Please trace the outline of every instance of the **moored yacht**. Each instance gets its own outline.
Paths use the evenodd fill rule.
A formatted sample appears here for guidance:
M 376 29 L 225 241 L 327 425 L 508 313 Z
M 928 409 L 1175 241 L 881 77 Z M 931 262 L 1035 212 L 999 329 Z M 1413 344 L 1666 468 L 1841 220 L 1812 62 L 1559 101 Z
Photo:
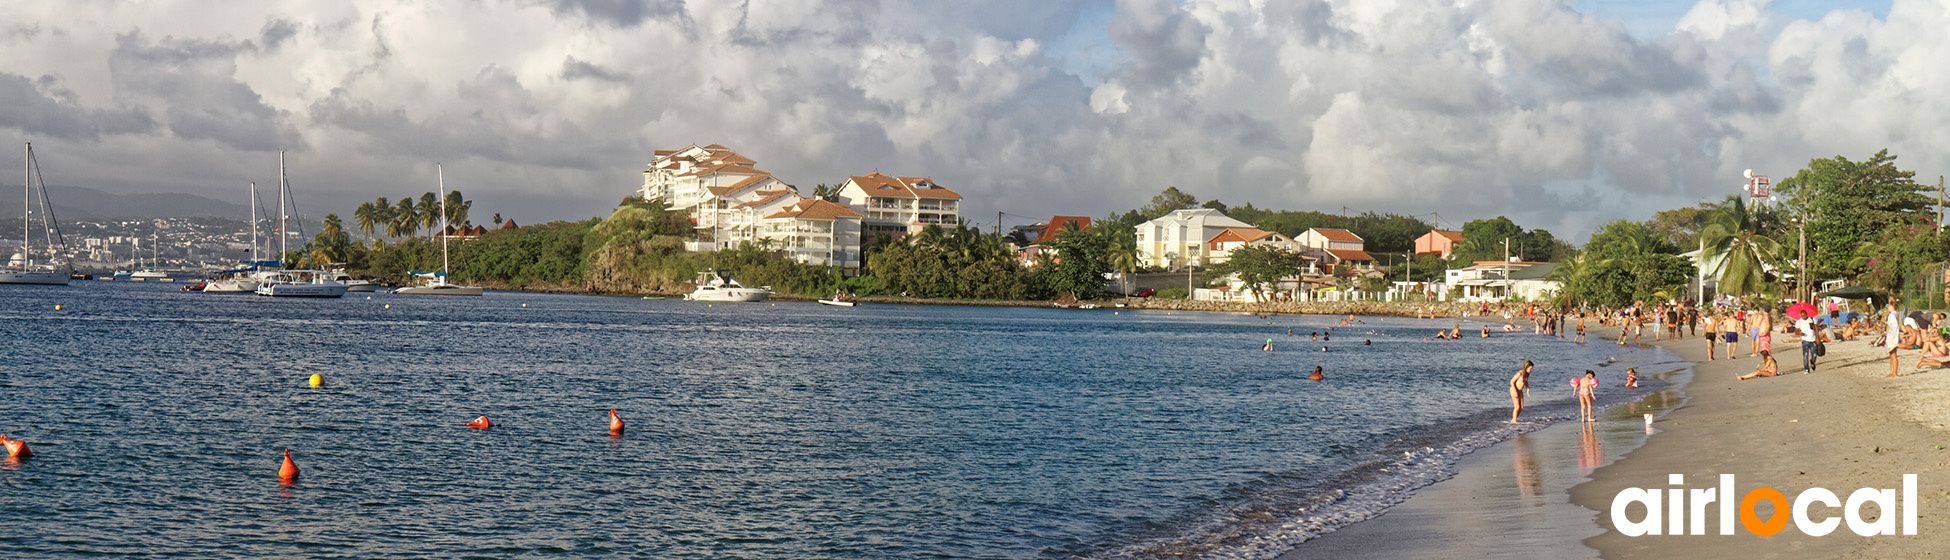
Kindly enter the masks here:
M 330 272 L 315 270 L 281 270 L 270 272 L 270 277 L 255 290 L 258 295 L 278 297 L 307 297 L 340 298 L 348 291 L 348 285 L 330 278 Z
M 683 297 L 687 300 L 717 302 L 755 302 L 762 301 L 773 294 L 769 289 L 745 287 L 729 276 L 707 271 L 700 273 L 696 289 Z

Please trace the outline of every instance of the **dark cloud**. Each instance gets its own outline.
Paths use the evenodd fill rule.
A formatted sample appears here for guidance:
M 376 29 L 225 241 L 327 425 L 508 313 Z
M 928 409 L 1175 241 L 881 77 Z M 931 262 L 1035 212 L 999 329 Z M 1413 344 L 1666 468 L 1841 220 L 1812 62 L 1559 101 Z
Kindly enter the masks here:
M 0 127 L 15 128 L 31 135 L 53 137 L 69 140 L 99 140 L 103 135 L 136 134 L 156 129 L 156 122 L 141 109 L 102 110 L 78 106 L 78 96 L 61 86 L 55 78 L 46 75 L 35 81 L 19 75 L 0 73 Z
M 264 26 L 259 33 L 259 46 L 266 51 L 275 51 L 298 34 L 298 26 L 292 21 L 280 18 L 276 18 L 266 22 Z
M 1120 3 L 1120 12 L 1109 28 L 1109 34 L 1130 58 L 1126 69 L 1133 85 L 1162 86 L 1176 81 L 1206 55 L 1205 40 L 1209 30 L 1204 24 L 1182 9 L 1177 2 L 1166 0 L 1125 0 Z
M 611 25 L 623 27 L 635 27 L 642 24 L 645 20 L 680 14 L 684 7 L 680 0 L 548 0 L 543 3 L 559 14 L 572 14 Z
M 578 60 L 572 56 L 564 58 L 560 77 L 567 80 L 588 79 L 616 83 L 625 83 L 629 82 L 629 77 L 609 70 L 600 66 Z
M 255 50 L 251 44 L 167 38 L 151 43 L 137 31 L 117 36 L 116 47 L 107 60 L 119 96 L 137 105 L 154 105 L 162 116 L 163 125 L 179 139 L 211 140 L 246 151 L 265 151 L 303 146 L 303 138 L 280 119 L 280 111 L 267 105 L 257 92 L 236 78 L 236 56 Z

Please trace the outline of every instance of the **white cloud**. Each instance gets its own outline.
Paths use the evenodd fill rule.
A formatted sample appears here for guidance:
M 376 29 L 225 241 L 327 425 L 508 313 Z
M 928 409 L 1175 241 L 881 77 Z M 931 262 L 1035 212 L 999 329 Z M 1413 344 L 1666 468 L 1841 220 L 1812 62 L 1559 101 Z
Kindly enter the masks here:
M 1905 166 L 1933 175 L 1950 162 L 1950 80 L 1940 69 L 1950 58 L 1950 10 L 1944 1 L 1897 0 L 1884 19 L 1862 11 L 1837 11 L 1815 21 L 1789 19 L 1757 0 L 1703 0 L 1685 13 L 1671 33 L 1634 36 L 1619 22 L 1581 14 L 1556 1 L 1104 0 L 889 4 L 857 0 L 755 0 L 748 2 L 508 0 L 463 4 L 365 1 L 25 3 L 0 31 L 0 128 L 67 143 L 45 151 L 66 182 L 125 190 L 230 190 L 248 180 L 269 180 L 272 150 L 288 147 L 320 214 L 361 200 L 424 190 L 433 160 L 484 209 L 531 221 L 598 215 L 637 184 L 650 150 L 699 142 L 729 144 L 793 184 L 836 183 L 871 170 L 930 176 L 970 197 L 970 217 L 989 212 L 1091 214 L 1136 207 L 1167 184 L 1209 199 L 1299 209 L 1367 209 L 1468 219 L 1501 214 L 1575 236 L 1612 217 L 1642 217 L 1676 202 L 1728 195 L 1744 167 L 1785 176 L 1811 158 L 1893 149 Z M 1049 50 L 1082 23 L 1099 21 L 1121 60 L 1086 81 L 1062 69 L 1086 67 Z

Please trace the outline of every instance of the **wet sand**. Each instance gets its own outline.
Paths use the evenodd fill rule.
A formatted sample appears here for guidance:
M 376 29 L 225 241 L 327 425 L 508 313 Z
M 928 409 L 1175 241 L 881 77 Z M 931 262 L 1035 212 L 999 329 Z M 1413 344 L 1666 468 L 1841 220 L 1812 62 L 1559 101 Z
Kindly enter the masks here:
M 1451 557 L 1574 558 L 1950 558 L 1950 416 L 1950 370 L 1916 371 L 1916 351 L 1902 353 L 1902 376 L 1889 380 L 1886 353 L 1862 340 L 1832 343 L 1816 374 L 1801 375 L 1799 345 L 1776 334 L 1781 377 L 1739 381 L 1734 377 L 1753 370 L 1759 359 L 1745 356 L 1746 342 L 1735 360 L 1706 360 L 1704 339 L 1691 337 L 1658 345 L 1696 363 L 1681 406 L 1661 413 L 1673 400 L 1645 400 L 1608 409 L 1589 437 L 1578 423 L 1561 423 L 1473 454 L 1460 461 L 1456 478 L 1430 486 L 1378 518 L 1352 525 L 1303 544 L 1280 559 Z M 1608 516 L 1613 496 L 1626 487 L 1669 489 L 1668 474 L 1685 474 L 1688 488 L 1714 487 L 1721 473 L 1737 475 L 1736 497 L 1761 486 L 1779 489 L 1790 498 L 1809 487 L 1826 487 L 1845 499 L 1856 488 L 1900 488 L 1902 474 L 1919 474 L 1918 535 L 1859 537 L 1844 526 L 1824 537 L 1802 535 L 1791 523 L 1779 534 L 1762 538 L 1741 530 L 1737 536 L 1717 536 L 1717 515 L 1709 516 L 1706 536 L 1625 536 L 1613 530 Z M 1646 437 L 1641 413 L 1658 412 L 1655 435 Z M 1863 512 L 1867 520 L 1882 515 L 1871 506 Z M 1592 329 L 1601 336 L 1615 336 L 1613 329 Z M 1591 469 L 1594 453 L 1602 466 Z
M 1280 556 L 1279 560 L 1392 558 L 1598 558 L 1598 552 L 1580 541 L 1600 533 L 1593 512 L 1570 502 L 1569 489 L 1590 479 L 1595 468 L 1614 462 L 1649 439 L 1642 416 L 1647 413 L 1662 415 L 1681 404 L 1678 389 L 1647 393 L 1643 398 L 1604 410 L 1598 423 L 1560 422 L 1470 454 L 1456 463 L 1457 476 L 1417 491 L 1414 496 L 1376 518 L 1348 526 L 1309 541 Z M 1621 362 L 1604 371 L 1608 379 L 1635 365 L 1643 372 L 1661 371 L 1660 376 L 1690 376 L 1685 364 L 1641 364 Z M 1646 352 L 1636 357 L 1651 360 L 1660 356 Z

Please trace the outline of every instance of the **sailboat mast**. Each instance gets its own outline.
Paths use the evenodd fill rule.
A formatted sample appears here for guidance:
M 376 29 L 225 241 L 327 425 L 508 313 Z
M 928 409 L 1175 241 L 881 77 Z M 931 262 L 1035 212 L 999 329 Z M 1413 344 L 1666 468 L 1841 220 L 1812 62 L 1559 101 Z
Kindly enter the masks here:
M 440 198 L 441 227 L 443 258 L 442 282 L 449 269 L 448 252 L 448 236 L 447 210 L 445 204 L 444 175 L 444 170 L 440 163 L 436 163 L 437 169 L 437 179 L 441 193 Z
M 281 149 L 279 159 L 279 199 L 278 203 L 280 219 L 278 231 L 279 235 L 279 246 L 280 250 L 278 256 L 282 268 L 282 261 L 286 256 L 288 249 L 286 242 L 288 234 L 286 230 L 286 216 L 285 200 L 287 196 L 285 188 L 285 153 Z
M 257 236 L 258 228 L 257 217 L 256 213 L 257 207 L 257 197 L 255 187 L 255 182 L 250 182 L 250 192 L 251 240 L 251 263 L 250 265 L 253 269 L 259 265 L 259 241 Z
M 31 156 L 31 142 L 25 142 L 23 161 L 23 241 L 22 248 L 23 264 L 22 271 L 31 269 L 31 254 L 29 218 L 31 214 L 30 196 L 31 190 L 31 172 L 30 168 Z

